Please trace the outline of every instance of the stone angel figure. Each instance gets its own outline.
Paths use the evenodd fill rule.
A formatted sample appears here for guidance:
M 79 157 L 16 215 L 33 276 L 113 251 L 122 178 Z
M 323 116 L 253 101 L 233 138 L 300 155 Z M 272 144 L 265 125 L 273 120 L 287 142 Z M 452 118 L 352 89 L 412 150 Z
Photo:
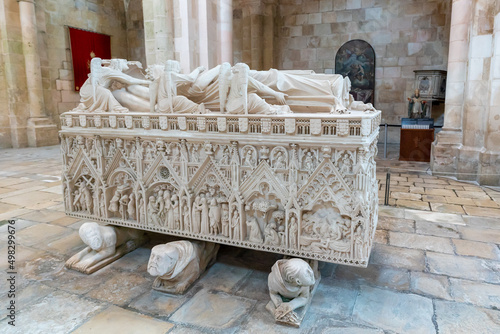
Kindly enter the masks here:
M 278 114 L 291 113 L 290 109 L 286 104 L 286 94 L 276 91 L 256 80 L 249 75 L 249 66 L 243 63 L 239 63 L 232 67 L 232 74 L 229 92 L 225 106 L 226 112 L 233 114 Z M 271 105 L 261 98 L 258 94 L 263 95 L 269 95 L 274 97 L 281 106 L 275 105 Z
M 188 75 L 181 74 L 180 63 L 174 60 L 167 60 L 164 68 L 164 72 L 158 85 L 158 91 L 157 95 L 158 103 L 156 108 L 158 112 L 167 113 L 199 113 L 204 112 L 204 108 L 203 104 L 198 104 L 189 99 L 185 96 L 179 95 L 177 90 L 179 85 L 192 85 L 201 72 L 205 71 L 205 67 L 199 67 L 190 74 Z
M 128 68 L 126 59 L 111 59 L 109 67 L 102 67 L 103 62 L 102 59 L 96 57 L 91 60 L 91 73 L 80 90 L 80 104 L 72 111 L 89 112 L 129 112 L 128 108 L 124 107 L 116 98 L 111 90 L 112 86 L 115 81 L 126 85 L 149 85 L 150 81 L 139 79 L 124 73 Z

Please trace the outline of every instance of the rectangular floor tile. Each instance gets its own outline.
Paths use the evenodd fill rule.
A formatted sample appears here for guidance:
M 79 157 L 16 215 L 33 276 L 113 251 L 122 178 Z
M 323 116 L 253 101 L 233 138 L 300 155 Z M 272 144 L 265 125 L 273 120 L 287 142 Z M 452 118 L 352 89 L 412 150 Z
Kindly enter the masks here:
M 159 320 L 127 310 L 114 306 L 110 306 L 109 308 L 91 318 L 83 325 L 73 332 L 75 334 L 111 333 L 130 334 L 140 333 L 163 334 L 170 330 L 174 325 L 168 322 Z

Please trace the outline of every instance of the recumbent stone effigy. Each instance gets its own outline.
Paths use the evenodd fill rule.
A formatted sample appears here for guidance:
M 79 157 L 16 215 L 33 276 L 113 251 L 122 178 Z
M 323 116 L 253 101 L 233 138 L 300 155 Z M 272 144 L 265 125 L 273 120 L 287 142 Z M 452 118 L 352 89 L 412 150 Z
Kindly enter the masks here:
M 149 66 L 144 73 L 139 63 L 118 59 L 107 61 L 94 58 L 91 63 L 91 73 L 81 93 L 83 101 L 77 108 L 61 115 L 61 146 L 63 154 L 63 185 L 67 215 L 113 225 L 282 254 L 290 256 L 363 267 L 367 266 L 377 223 L 378 195 L 374 161 L 381 113 L 371 106 L 351 99 L 349 79 L 339 75 L 317 74 L 311 71 L 251 71 L 246 64 L 222 64 L 212 69 L 197 68 L 191 74 L 182 74 L 177 62 Z

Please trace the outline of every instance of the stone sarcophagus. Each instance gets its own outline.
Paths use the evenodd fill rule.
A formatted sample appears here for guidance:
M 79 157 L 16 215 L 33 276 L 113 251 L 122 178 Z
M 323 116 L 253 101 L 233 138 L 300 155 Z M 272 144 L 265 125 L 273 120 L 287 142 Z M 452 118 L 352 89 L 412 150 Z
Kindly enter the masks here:
M 184 113 L 176 112 L 177 101 L 171 97 L 169 101 L 159 101 L 168 111 L 162 111 L 153 107 L 151 111 L 133 112 L 79 108 L 61 115 L 61 145 L 63 156 L 63 184 L 66 213 L 71 216 L 137 229 L 329 262 L 367 267 L 377 222 L 378 198 L 375 164 L 380 117 L 380 110 L 310 113 L 276 112 L 251 114 L 251 105 L 255 102 L 249 98 L 242 102 L 244 113 L 223 112 L 224 106 L 213 113 L 200 104 Z M 299 96 L 296 100 L 299 107 L 304 98 Z

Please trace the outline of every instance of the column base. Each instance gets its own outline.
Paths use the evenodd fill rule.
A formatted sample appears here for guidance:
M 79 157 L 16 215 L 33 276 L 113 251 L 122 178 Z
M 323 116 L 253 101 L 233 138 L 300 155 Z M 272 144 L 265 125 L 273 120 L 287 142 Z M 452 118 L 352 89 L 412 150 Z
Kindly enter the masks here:
M 447 176 L 454 177 L 459 180 L 468 181 L 475 181 L 482 185 L 500 186 L 500 151 L 488 151 L 483 147 L 475 147 L 465 146 L 461 144 L 461 136 L 457 133 L 447 131 L 441 136 L 438 135 L 437 141 L 432 144 L 431 161 L 431 169 L 434 176 Z
M 42 117 L 40 118 L 30 118 L 27 123 L 27 127 L 28 145 L 31 147 L 37 147 L 44 146 L 55 145 L 59 144 L 58 129 L 56 125 L 47 117 Z

